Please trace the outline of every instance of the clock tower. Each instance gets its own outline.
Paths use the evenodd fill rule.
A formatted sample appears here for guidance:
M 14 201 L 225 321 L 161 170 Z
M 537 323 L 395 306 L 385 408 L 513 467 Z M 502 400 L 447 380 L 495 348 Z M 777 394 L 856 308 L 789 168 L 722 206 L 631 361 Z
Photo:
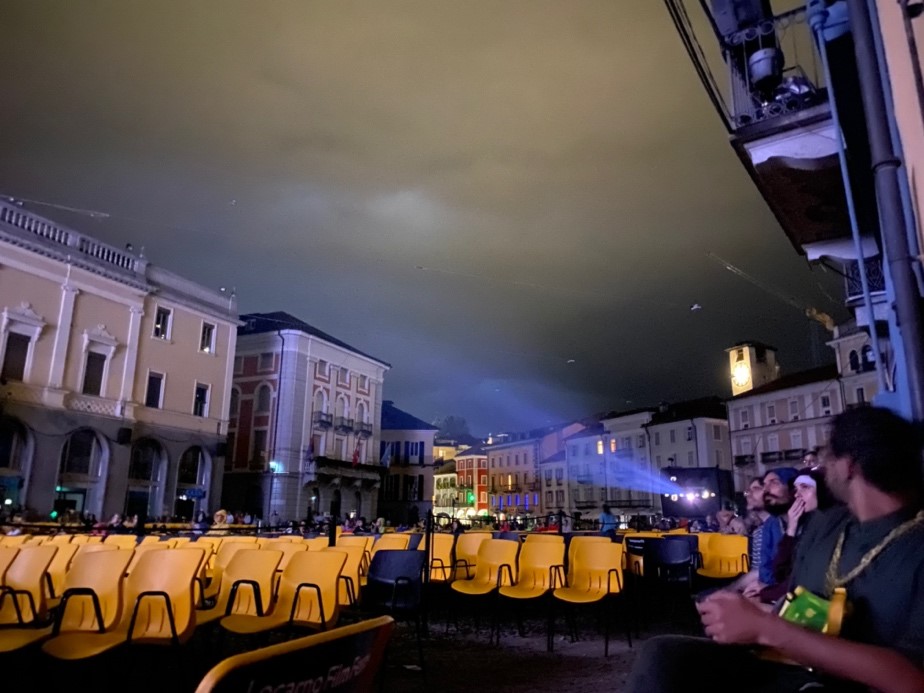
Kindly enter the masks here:
M 725 351 L 729 354 L 729 372 L 733 396 L 739 395 L 777 379 L 780 374 L 780 368 L 776 358 L 776 349 L 768 345 L 753 341 L 739 343 Z

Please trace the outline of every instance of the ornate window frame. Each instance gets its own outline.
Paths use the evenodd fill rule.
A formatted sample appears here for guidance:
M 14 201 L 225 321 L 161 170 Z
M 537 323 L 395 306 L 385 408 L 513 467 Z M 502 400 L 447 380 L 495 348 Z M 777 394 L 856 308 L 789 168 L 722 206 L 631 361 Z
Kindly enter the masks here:
M 30 382 L 36 342 L 47 324 L 43 318 L 32 309 L 31 302 L 22 301 L 17 309 L 5 305 L 0 318 L 0 364 L 4 364 L 9 334 L 13 333 L 28 337 L 30 341 L 23 373 L 23 382 Z
M 105 360 L 99 397 L 105 398 L 111 362 L 119 345 L 117 338 L 109 332 L 104 324 L 98 324 L 92 329 L 85 329 L 82 334 L 83 339 L 79 389 L 78 393 L 83 391 L 86 374 L 86 366 L 89 352 L 104 355 Z

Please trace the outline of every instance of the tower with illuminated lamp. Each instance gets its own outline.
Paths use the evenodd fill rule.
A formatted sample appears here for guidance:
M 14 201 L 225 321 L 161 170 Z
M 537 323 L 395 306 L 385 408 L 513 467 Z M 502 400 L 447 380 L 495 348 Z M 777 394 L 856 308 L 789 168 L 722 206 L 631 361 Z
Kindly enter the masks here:
M 776 358 L 776 348 L 756 341 L 741 342 L 726 350 L 729 356 L 729 374 L 733 397 L 773 381 L 780 377 L 780 367 Z

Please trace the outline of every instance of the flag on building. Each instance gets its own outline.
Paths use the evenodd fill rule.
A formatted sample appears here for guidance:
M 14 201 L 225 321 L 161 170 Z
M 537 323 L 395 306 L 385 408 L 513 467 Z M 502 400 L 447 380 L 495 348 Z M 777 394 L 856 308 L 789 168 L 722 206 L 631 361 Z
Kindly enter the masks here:
M 353 452 L 352 460 L 352 464 L 354 467 L 358 465 L 360 461 L 360 443 L 357 441 L 355 448 Z
M 309 441 L 309 444 L 304 453 L 303 465 L 303 471 L 307 472 L 312 471 L 314 463 L 314 445 L 313 441 Z
M 387 443 L 383 442 L 383 452 L 381 457 L 380 464 L 385 467 L 390 467 L 391 460 L 392 454 L 393 443 L 389 442 Z

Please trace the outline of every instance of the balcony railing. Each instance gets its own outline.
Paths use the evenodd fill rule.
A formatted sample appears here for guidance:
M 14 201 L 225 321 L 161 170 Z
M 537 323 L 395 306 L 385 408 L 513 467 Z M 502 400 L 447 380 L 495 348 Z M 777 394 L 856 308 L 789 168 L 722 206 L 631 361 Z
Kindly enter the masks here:
M 785 450 L 782 454 L 785 461 L 801 461 L 804 456 L 805 452 L 801 447 L 797 449 L 789 449 Z
M 783 453 L 779 451 L 772 451 L 768 452 L 761 453 L 761 462 L 766 465 L 767 464 L 774 464 L 783 461 L 784 459 Z
M 345 417 L 336 417 L 334 426 L 336 431 L 342 433 L 348 433 L 353 430 L 354 423 L 353 420 Z
M 363 438 L 369 438 L 372 434 L 372 424 L 364 422 L 356 422 L 354 429 L 357 435 Z
M 730 132 L 758 123 L 805 111 L 828 101 L 823 67 L 816 51 L 804 4 L 775 16 L 760 9 L 761 3 L 754 3 L 754 9 L 739 13 L 710 11 L 708 3 L 693 0 L 666 0 L 669 12 L 705 89 Z
M 587 509 L 596 507 L 598 505 L 597 501 L 591 499 L 591 500 L 574 500 L 574 506 L 579 509 Z
M 323 429 L 327 429 L 331 427 L 333 422 L 333 418 L 331 414 L 323 412 L 314 412 L 313 421 L 315 428 Z
M 577 475 L 576 479 L 577 483 L 582 484 L 589 484 L 593 482 L 593 478 L 592 475 Z
M 862 281 L 860 274 L 860 265 L 858 261 L 847 262 L 845 268 L 845 293 L 847 302 L 863 299 Z M 864 259 L 869 288 L 871 295 L 885 293 L 885 282 L 881 258 L 877 257 Z
M 756 456 L 753 454 L 746 454 L 744 455 L 736 455 L 734 458 L 734 465 L 739 467 L 754 464 L 756 461 Z

